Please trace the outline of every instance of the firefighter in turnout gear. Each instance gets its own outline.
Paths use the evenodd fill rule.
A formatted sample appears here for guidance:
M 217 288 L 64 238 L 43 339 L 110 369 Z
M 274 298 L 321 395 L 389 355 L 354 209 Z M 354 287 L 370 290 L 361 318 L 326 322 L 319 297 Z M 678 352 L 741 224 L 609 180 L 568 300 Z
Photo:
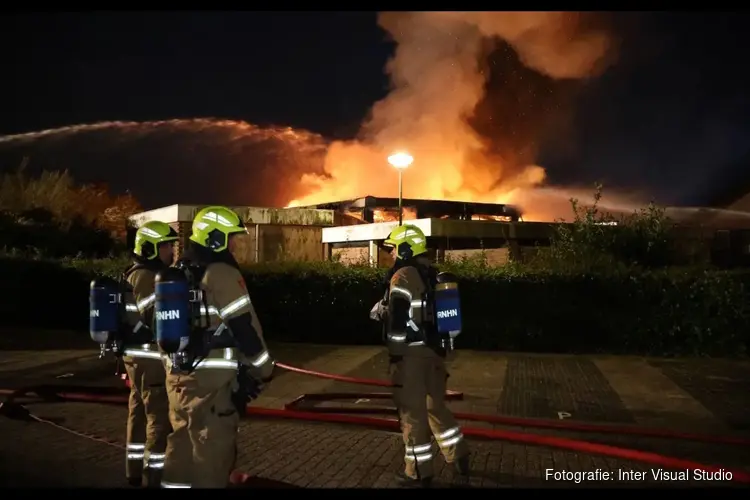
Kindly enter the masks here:
M 244 376 L 252 378 L 255 397 L 258 387 L 271 380 L 275 364 L 266 347 L 259 322 L 237 263 L 231 253 L 236 244 L 236 235 L 246 233 L 246 228 L 238 215 L 226 207 L 212 206 L 198 212 L 193 222 L 190 248 L 186 251 L 185 264 L 190 267 L 204 304 L 201 309 L 209 318 L 203 348 L 193 346 L 186 349 L 194 352 L 195 361 L 190 370 L 185 370 L 168 361 L 167 388 L 170 405 L 170 419 L 173 430 L 168 439 L 167 454 L 162 486 L 168 488 L 226 488 L 236 460 L 236 440 L 239 421 L 237 392 L 241 386 L 246 387 L 239 378 Z M 242 411 L 250 396 L 242 394 Z
M 126 475 L 129 483 L 133 486 L 159 487 L 164 461 L 167 436 L 170 431 L 168 412 L 168 400 L 165 387 L 165 372 L 163 362 L 155 341 L 153 327 L 154 299 L 154 282 L 156 273 L 170 265 L 173 258 L 173 243 L 178 237 L 177 232 L 164 222 L 151 221 L 144 224 L 137 230 L 133 254 L 134 263 L 125 273 L 124 301 L 129 332 L 123 355 L 125 369 L 131 383 L 126 438 Z
M 425 234 L 415 225 L 403 225 L 394 229 L 384 243 L 394 248 L 395 259 L 385 300 L 387 307 L 386 341 L 391 361 L 389 370 L 394 388 L 394 401 L 398 409 L 405 448 L 405 471 L 398 477 L 404 486 L 417 487 L 429 487 L 434 473 L 432 435 L 447 463 L 453 464 L 458 478 L 465 480 L 468 475 L 469 450 L 454 416 L 444 403 L 448 375 L 445 364 L 447 345 L 438 333 L 433 314 L 434 306 L 434 293 L 438 275 L 426 256 L 427 249 Z

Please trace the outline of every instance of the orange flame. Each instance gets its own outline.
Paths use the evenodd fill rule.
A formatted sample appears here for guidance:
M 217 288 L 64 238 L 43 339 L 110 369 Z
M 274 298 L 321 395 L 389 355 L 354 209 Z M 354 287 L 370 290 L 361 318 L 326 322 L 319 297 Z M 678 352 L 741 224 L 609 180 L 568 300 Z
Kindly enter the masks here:
M 545 172 L 542 167 L 534 165 L 524 168 L 523 174 L 495 189 L 486 187 L 493 185 L 497 180 L 490 177 L 487 169 L 479 168 L 467 162 L 465 152 L 447 146 L 440 148 L 411 148 L 415 159 L 413 164 L 403 171 L 403 196 L 406 198 L 485 202 L 490 203 L 507 203 L 512 201 L 515 193 L 520 189 L 528 188 L 541 184 L 545 178 Z M 387 163 L 387 155 L 377 148 L 354 142 L 334 142 L 329 148 L 325 166 L 326 176 L 307 174 L 302 176 L 301 183 L 310 194 L 290 201 L 288 207 L 312 205 L 367 196 L 394 197 L 398 196 L 398 171 Z M 463 172 L 473 172 L 467 177 Z
M 393 197 L 397 195 L 399 172 L 388 164 L 388 156 L 398 152 L 406 152 L 413 157 L 413 163 L 403 170 L 403 197 L 408 198 L 507 203 L 525 199 L 525 193 L 544 182 L 546 174 L 543 168 L 532 163 L 535 155 L 538 130 L 518 132 L 512 126 L 507 137 L 491 139 L 479 133 L 470 122 L 485 96 L 489 73 L 482 65 L 489 41 L 501 39 L 514 50 L 522 67 L 553 79 L 580 79 L 597 75 L 610 46 L 608 34 L 584 27 L 578 14 L 557 12 L 401 12 L 380 14 L 379 23 L 395 40 L 398 48 L 387 66 L 393 85 L 391 93 L 375 105 L 357 141 L 331 143 L 328 150 L 322 175 L 306 174 L 300 181 L 307 194 L 292 201 L 288 206 L 311 205 L 366 196 Z M 506 148 L 498 153 L 493 143 L 506 143 Z M 494 120 L 506 118 L 495 113 Z

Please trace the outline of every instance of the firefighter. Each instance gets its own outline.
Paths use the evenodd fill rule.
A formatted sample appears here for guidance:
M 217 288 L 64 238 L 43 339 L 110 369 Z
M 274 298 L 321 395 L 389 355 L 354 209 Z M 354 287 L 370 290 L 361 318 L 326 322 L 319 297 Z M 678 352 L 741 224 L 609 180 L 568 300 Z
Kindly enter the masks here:
M 232 252 L 237 242 L 236 235 L 246 233 L 246 228 L 236 213 L 226 207 L 212 206 L 197 212 L 192 227 L 191 243 L 183 262 L 190 267 L 205 300 L 205 309 L 209 317 L 208 340 L 203 353 L 194 357 L 198 362 L 193 365 L 194 369 L 187 371 L 168 361 L 167 388 L 170 405 L 170 419 L 173 429 L 168 439 L 167 454 L 162 486 L 168 488 L 222 488 L 227 486 L 236 458 L 236 442 L 239 420 L 239 406 L 235 404 L 237 387 L 247 385 L 248 380 L 237 379 L 247 373 L 255 389 L 271 380 L 275 364 L 266 347 L 259 322 L 247 291 L 246 285 Z
M 405 448 L 405 470 L 398 475 L 399 482 L 408 487 L 429 487 L 434 473 L 432 435 L 447 463 L 452 464 L 459 478 L 465 481 L 468 475 L 469 451 L 457 422 L 444 402 L 448 375 L 445 364 L 446 348 L 439 337 L 431 315 L 434 305 L 430 303 L 437 277 L 437 273 L 426 256 L 427 249 L 425 234 L 415 225 L 402 225 L 394 229 L 383 244 L 394 248 L 395 258 L 387 294 L 386 339 L 389 351 L 391 380 L 394 385 L 394 401 L 398 409 Z
M 133 486 L 159 487 L 164 461 L 167 435 L 170 431 L 168 412 L 168 400 L 165 387 L 165 372 L 162 359 L 155 341 L 153 327 L 155 273 L 171 265 L 173 257 L 173 243 L 178 237 L 176 231 L 164 222 L 151 221 L 142 225 L 136 233 L 133 255 L 133 265 L 123 274 L 127 284 L 124 291 L 126 318 L 129 330 L 123 356 L 126 373 L 131 382 L 126 437 L 127 442 L 126 475 L 128 482 Z

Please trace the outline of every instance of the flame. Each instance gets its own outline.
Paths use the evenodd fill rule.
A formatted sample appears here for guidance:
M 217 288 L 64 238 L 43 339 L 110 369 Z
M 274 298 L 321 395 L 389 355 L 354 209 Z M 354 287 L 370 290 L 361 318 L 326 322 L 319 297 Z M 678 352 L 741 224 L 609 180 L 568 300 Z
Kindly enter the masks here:
M 486 215 L 472 215 L 471 220 L 487 221 L 506 222 L 512 222 L 512 218 L 508 216 Z
M 509 203 L 517 190 L 540 185 L 547 175 L 541 166 L 533 165 L 524 168 L 523 174 L 495 189 L 483 187 L 493 184 L 496 180 L 482 174 L 483 170 L 465 160 L 466 153 L 454 147 L 433 148 L 427 144 L 423 147 L 411 147 L 415 159 L 413 164 L 403 171 L 403 197 L 407 198 L 498 203 Z M 301 181 L 303 188 L 311 194 L 290 201 L 287 207 L 312 205 L 367 196 L 384 197 L 396 197 L 398 192 L 398 171 L 387 163 L 387 155 L 377 149 L 353 142 L 334 142 L 328 150 L 325 168 L 328 175 L 303 174 Z M 473 171 L 475 175 L 466 178 L 462 172 Z
M 382 222 L 391 222 L 398 221 L 398 209 L 375 209 L 373 212 L 373 220 L 375 223 Z M 403 207 L 402 218 L 404 220 L 413 220 L 417 219 L 417 215 L 416 210 L 410 207 Z

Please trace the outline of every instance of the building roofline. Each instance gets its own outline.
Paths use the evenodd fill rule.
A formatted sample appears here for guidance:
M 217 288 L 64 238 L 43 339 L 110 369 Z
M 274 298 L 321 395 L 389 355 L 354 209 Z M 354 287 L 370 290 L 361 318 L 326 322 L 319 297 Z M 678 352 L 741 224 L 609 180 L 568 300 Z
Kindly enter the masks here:
M 228 206 L 237 212 L 246 223 L 257 224 L 317 225 L 322 226 L 330 226 L 336 223 L 336 210 L 314 209 L 301 207 L 287 208 L 257 207 L 251 206 Z M 138 226 L 146 222 L 156 220 L 168 223 L 183 222 L 192 222 L 198 210 L 211 205 L 201 204 L 194 205 L 176 204 L 150 210 L 129 216 L 130 222 Z
M 491 215 L 504 215 L 520 217 L 522 214 L 519 208 L 513 205 L 506 204 L 482 203 L 467 201 L 443 200 L 435 200 L 411 198 L 402 198 L 402 206 L 409 206 L 429 208 L 430 206 L 447 208 L 463 206 L 465 210 L 476 214 Z M 335 209 L 373 209 L 385 207 L 398 207 L 398 198 L 366 196 L 359 198 L 302 206 L 296 208 Z
M 539 222 L 506 222 L 445 219 L 424 218 L 420 219 L 407 220 L 408 224 L 419 227 L 427 237 L 476 238 L 533 239 L 548 239 L 555 224 Z M 386 239 L 392 230 L 399 225 L 397 221 L 392 221 L 349 226 L 326 227 L 322 229 L 322 243 L 346 243 L 378 241 Z

